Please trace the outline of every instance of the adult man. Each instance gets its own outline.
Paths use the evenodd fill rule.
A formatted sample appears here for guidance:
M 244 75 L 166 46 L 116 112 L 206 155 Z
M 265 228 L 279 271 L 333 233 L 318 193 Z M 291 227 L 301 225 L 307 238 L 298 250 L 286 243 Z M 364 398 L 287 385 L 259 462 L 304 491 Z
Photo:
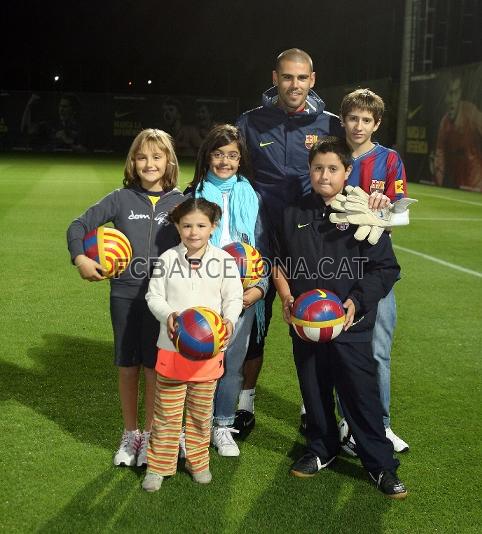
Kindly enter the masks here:
M 462 83 L 460 77 L 454 77 L 450 83 L 446 97 L 447 111 L 440 123 L 438 131 L 435 158 L 434 172 L 437 185 L 453 185 L 466 189 L 477 191 L 482 191 L 482 113 L 474 103 L 462 100 Z
M 344 136 L 338 117 L 324 110 L 324 102 L 312 89 L 315 83 L 315 74 L 311 57 L 305 51 L 293 47 L 283 52 L 277 57 L 275 69 L 272 74 L 273 86 L 264 93 L 262 106 L 246 112 L 238 119 L 238 125 L 246 139 L 254 172 L 254 187 L 262 197 L 266 207 L 272 230 L 276 229 L 284 208 L 311 190 L 308 159 L 309 150 L 321 136 L 330 135 Z M 272 305 L 275 295 L 274 287 L 270 286 L 265 301 L 266 314 L 264 336 L 259 336 L 255 325 L 252 333 L 244 368 L 244 385 L 240 397 L 235 427 L 242 433 L 254 427 L 254 402 L 256 381 L 262 366 L 264 342 L 272 312 Z

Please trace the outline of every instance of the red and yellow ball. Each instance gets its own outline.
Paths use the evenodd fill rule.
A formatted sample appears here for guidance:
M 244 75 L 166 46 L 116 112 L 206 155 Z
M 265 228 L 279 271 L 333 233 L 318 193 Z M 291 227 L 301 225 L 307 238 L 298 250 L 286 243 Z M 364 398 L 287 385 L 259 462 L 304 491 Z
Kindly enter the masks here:
M 114 228 L 101 226 L 88 233 L 84 238 L 84 251 L 85 255 L 102 265 L 106 271 L 103 273 L 106 277 L 111 278 L 119 276 L 127 267 L 132 258 L 132 247 L 127 237 L 121 232 Z
M 255 286 L 263 276 L 264 270 L 264 261 L 259 251 L 249 244 L 241 242 L 232 242 L 222 248 L 234 258 L 240 274 L 240 276 L 244 289 Z

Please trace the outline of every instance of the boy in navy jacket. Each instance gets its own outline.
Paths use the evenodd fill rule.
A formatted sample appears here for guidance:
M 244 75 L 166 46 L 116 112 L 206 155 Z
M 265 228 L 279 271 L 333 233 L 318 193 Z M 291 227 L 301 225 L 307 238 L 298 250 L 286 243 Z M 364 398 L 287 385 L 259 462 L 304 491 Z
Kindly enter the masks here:
M 351 150 L 344 139 L 327 136 L 312 147 L 309 157 L 312 192 L 285 210 L 277 237 L 277 257 L 280 261 L 273 269 L 274 283 L 282 301 L 284 320 L 290 324 L 290 310 L 294 299 L 304 292 L 317 288 L 333 291 L 342 300 L 346 315 L 343 331 L 336 339 L 327 343 L 315 343 L 302 340 L 291 330 L 294 357 L 306 412 L 306 426 L 307 452 L 292 465 L 291 474 L 300 477 L 310 477 L 331 463 L 338 453 L 340 447 L 336 417 L 333 389 L 337 389 L 344 414 L 357 442 L 360 459 L 379 489 L 392 498 L 406 498 L 407 490 L 395 473 L 399 463 L 393 456 L 393 445 L 385 436 L 376 375 L 376 364 L 370 347 L 378 301 L 388 293 L 398 278 L 400 270 L 387 235 L 383 235 L 375 246 L 353 238 L 357 227 L 346 223 L 335 225 L 329 222 L 330 204 L 342 190 L 351 170 Z

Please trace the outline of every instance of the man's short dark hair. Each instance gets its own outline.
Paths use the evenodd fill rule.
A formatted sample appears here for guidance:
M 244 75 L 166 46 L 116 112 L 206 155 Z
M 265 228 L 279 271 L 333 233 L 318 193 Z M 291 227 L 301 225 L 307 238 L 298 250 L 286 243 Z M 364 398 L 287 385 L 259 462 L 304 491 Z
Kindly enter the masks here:
M 278 72 L 279 71 L 281 62 L 285 60 L 303 63 L 307 63 L 310 67 L 310 71 L 313 72 L 313 63 L 311 57 L 304 51 L 298 48 L 291 48 L 280 53 L 276 60 L 275 70 Z

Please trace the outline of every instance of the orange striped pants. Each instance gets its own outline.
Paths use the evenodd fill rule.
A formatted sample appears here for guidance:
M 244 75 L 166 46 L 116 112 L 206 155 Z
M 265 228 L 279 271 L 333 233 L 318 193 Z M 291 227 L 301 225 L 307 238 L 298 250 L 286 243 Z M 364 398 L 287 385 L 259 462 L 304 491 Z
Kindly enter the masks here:
M 186 468 L 192 473 L 197 473 L 209 469 L 209 451 L 213 398 L 216 386 L 216 380 L 204 382 L 184 382 L 166 378 L 158 374 L 157 377 L 153 424 L 148 449 L 147 457 L 148 461 L 147 470 L 165 476 L 173 475 L 176 471 L 179 449 L 179 438 L 182 428 L 183 411 L 185 406 L 186 461 Z

